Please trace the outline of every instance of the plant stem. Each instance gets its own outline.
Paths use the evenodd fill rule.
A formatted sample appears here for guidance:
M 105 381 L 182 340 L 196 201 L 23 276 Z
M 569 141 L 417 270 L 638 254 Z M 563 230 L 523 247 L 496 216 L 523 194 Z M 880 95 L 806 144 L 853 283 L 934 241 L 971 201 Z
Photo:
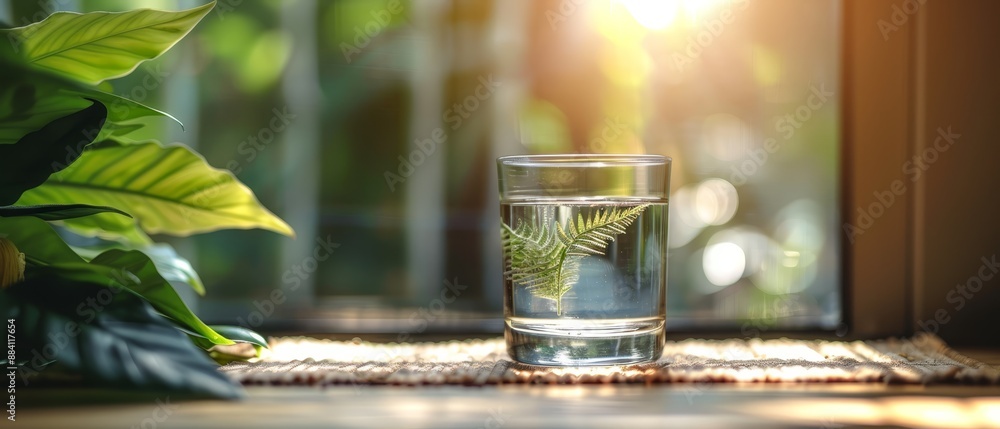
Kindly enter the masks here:
M 560 292 L 557 296 L 556 302 L 557 306 L 557 316 L 561 316 L 561 305 L 562 297 L 565 293 L 561 290 L 562 288 L 562 274 L 563 268 L 569 248 L 568 246 L 561 251 L 560 258 L 558 263 L 557 278 L 556 276 L 557 283 L 560 287 Z

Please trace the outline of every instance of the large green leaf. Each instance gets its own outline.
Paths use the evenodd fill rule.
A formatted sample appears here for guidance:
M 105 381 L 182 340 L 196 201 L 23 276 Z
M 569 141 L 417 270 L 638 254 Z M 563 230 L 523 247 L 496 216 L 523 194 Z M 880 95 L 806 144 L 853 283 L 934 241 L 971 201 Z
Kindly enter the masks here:
M 171 392 L 227 398 L 241 397 L 241 389 L 217 370 L 217 366 L 182 333 L 168 323 L 145 302 L 132 294 L 120 292 L 103 284 L 72 280 L 62 276 L 63 271 L 42 268 L 25 281 L 0 292 L 0 318 L 17 320 L 17 355 L 31 360 L 21 369 L 24 376 L 41 370 L 50 358 L 54 358 L 63 366 L 77 372 L 90 382 L 101 387 L 122 387 L 160 390 L 165 389 Z
M 99 102 L 93 102 L 90 106 L 80 111 L 52 121 L 38 130 L 25 135 L 14 144 L 8 145 L 0 145 L 0 206 L 13 204 L 24 192 L 45 182 L 51 174 L 58 172 L 76 159 L 85 146 L 91 143 L 103 125 L 107 115 L 107 109 Z M 64 203 L 71 204 L 76 202 L 70 201 Z
M 74 234 L 86 237 L 97 238 L 103 240 L 122 242 L 124 248 L 140 248 L 151 245 L 155 242 L 144 232 L 140 229 L 133 218 L 120 218 L 99 214 L 99 215 L 54 222 L 58 226 Z
M 118 13 L 98 12 L 82 14 L 67 12 L 56 12 L 40 22 L 26 26 L 7 30 L 0 30 L 0 36 L 13 43 L 15 53 L 33 66 L 62 74 L 88 84 L 95 85 L 105 80 L 123 76 L 135 69 L 141 62 L 158 57 L 185 36 L 214 6 L 214 2 L 193 9 L 176 12 L 142 9 Z
M 181 124 L 177 119 L 166 113 L 132 100 L 86 86 L 70 79 L 41 70 L 37 70 L 5 58 L 0 54 L 0 82 L 4 82 L 0 89 L 0 144 L 12 144 L 28 133 L 39 129 L 46 124 L 56 119 L 86 108 L 93 103 L 87 99 L 98 100 L 108 108 L 108 121 L 101 133 L 105 135 L 120 134 L 136 126 L 126 122 L 139 118 L 162 116 Z M 97 136 L 96 131 L 91 138 Z
M 200 277 L 188 260 L 179 255 L 173 247 L 165 243 L 154 243 L 135 246 L 121 242 L 102 240 L 95 240 L 101 244 L 84 246 L 74 246 L 71 242 L 70 247 L 79 255 L 85 259 L 92 260 L 104 252 L 111 249 L 128 250 L 137 250 L 149 257 L 164 280 L 172 283 L 176 282 L 186 284 L 201 296 L 205 295 L 206 291 Z M 62 235 L 72 234 L 78 238 L 80 236 L 70 231 L 63 230 Z
M 117 209 L 109 207 L 93 206 L 81 204 L 53 205 L 20 206 L 8 206 L 0 207 L 0 217 L 33 216 L 42 220 L 51 221 L 70 219 L 83 217 L 101 213 L 116 213 L 130 218 L 130 215 Z
M 172 286 L 159 274 L 151 260 L 139 251 L 109 250 L 87 263 L 69 247 L 48 223 L 33 217 L 16 217 L 12 218 L 0 218 L 0 235 L 12 241 L 17 248 L 26 255 L 29 265 L 26 275 L 37 269 L 55 268 L 60 270 L 63 277 L 75 280 L 122 287 L 150 302 L 156 309 L 182 326 L 197 332 L 216 344 L 233 344 L 203 323 L 184 303 Z
M 135 250 L 129 251 L 113 249 L 105 252 L 91 260 L 90 264 L 108 267 L 132 274 L 139 278 L 139 282 L 124 282 L 122 286 L 138 294 L 150 302 L 156 309 L 172 319 L 202 335 L 215 344 L 232 344 L 232 342 L 203 323 L 186 305 L 168 281 L 161 276 L 154 263 L 143 253 Z
M 185 284 L 189 286 L 198 294 L 204 296 L 206 291 L 201 279 L 189 261 L 178 254 L 174 248 L 168 244 L 160 243 L 156 243 L 139 249 L 136 249 L 147 255 L 153 262 L 157 270 L 164 279 L 170 282 L 177 282 Z
M 0 79 L 3 83 L 0 87 L 0 144 L 13 144 L 26 135 L 55 120 L 86 108 L 94 103 L 79 96 L 70 96 L 62 95 L 59 87 L 45 82 L 44 79 L 34 80 L 30 74 L 36 74 L 26 68 L 0 60 Z
M 81 258 L 69 247 L 48 223 L 40 219 L 32 217 L 11 217 L 7 218 L 0 218 L 0 237 L 4 237 L 13 242 L 15 246 L 29 258 L 29 262 L 33 260 L 44 265 L 55 263 L 61 263 L 84 262 Z
M 150 233 L 165 233 L 183 236 L 222 229 L 242 229 L 261 228 L 291 236 L 295 234 L 286 223 L 263 207 L 250 190 L 228 171 L 211 168 L 201 156 L 181 145 L 162 146 L 154 141 L 124 145 L 110 140 L 92 145 L 75 163 L 65 170 L 52 176 L 46 183 L 25 193 L 16 204 L 23 205 L 46 203 L 80 203 L 115 207 L 133 215 L 144 230 Z M 107 231 L 122 231 L 132 227 L 132 220 L 100 214 L 79 220 Z M 66 225 L 76 225 L 78 220 L 67 220 Z

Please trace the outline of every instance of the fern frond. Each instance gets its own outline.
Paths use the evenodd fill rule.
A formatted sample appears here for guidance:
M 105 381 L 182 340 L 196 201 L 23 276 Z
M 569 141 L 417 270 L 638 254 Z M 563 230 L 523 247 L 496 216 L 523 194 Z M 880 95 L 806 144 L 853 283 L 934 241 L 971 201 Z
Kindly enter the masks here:
M 524 287 L 537 297 L 556 301 L 557 315 L 561 315 L 561 300 L 579 280 L 580 262 L 583 257 L 604 255 L 609 244 L 619 234 L 625 233 L 628 226 L 638 218 L 649 204 L 642 204 L 622 210 L 617 207 L 597 209 L 586 219 L 581 211 L 575 221 L 569 219 L 564 227 L 562 222 L 532 219 L 526 222 L 522 220 L 514 228 L 502 223 L 502 240 L 506 260 L 505 275 L 516 285 Z
M 604 254 L 609 243 L 613 241 L 618 234 L 625 233 L 628 226 L 633 223 L 648 205 L 642 204 L 623 210 L 613 208 L 609 210 L 599 209 L 586 220 L 580 214 L 576 225 L 569 221 L 569 227 L 564 229 L 561 224 L 557 223 L 560 239 L 567 248 L 567 254 L 575 256 L 600 255 Z

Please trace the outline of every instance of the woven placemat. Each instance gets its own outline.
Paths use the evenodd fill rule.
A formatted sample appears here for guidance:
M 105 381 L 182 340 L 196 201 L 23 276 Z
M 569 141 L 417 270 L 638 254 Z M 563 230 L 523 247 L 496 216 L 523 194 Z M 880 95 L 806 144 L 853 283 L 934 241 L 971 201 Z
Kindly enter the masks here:
M 272 340 L 271 348 L 258 361 L 231 363 L 220 370 L 238 382 L 250 385 L 324 385 L 347 384 L 396 385 L 481 385 L 515 383 L 573 384 L 596 383 L 801 382 L 965 383 L 1000 384 L 1000 371 L 957 353 L 935 336 L 922 334 L 912 338 L 854 342 L 779 339 L 773 340 L 749 339 L 712 340 L 691 339 L 666 343 L 663 356 L 656 363 L 597 367 L 540 367 L 513 362 L 507 355 L 503 338 L 431 343 L 379 344 L 361 341 L 334 341 L 303 338 L 280 338 Z

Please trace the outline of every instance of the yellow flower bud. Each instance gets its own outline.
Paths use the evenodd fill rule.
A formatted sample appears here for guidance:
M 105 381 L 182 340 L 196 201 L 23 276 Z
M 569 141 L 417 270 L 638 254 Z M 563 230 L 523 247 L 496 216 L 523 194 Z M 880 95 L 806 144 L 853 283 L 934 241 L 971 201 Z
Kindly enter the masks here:
M 25 255 L 18 251 L 14 243 L 5 238 L 0 238 L 0 288 L 5 288 L 24 279 L 25 261 Z

